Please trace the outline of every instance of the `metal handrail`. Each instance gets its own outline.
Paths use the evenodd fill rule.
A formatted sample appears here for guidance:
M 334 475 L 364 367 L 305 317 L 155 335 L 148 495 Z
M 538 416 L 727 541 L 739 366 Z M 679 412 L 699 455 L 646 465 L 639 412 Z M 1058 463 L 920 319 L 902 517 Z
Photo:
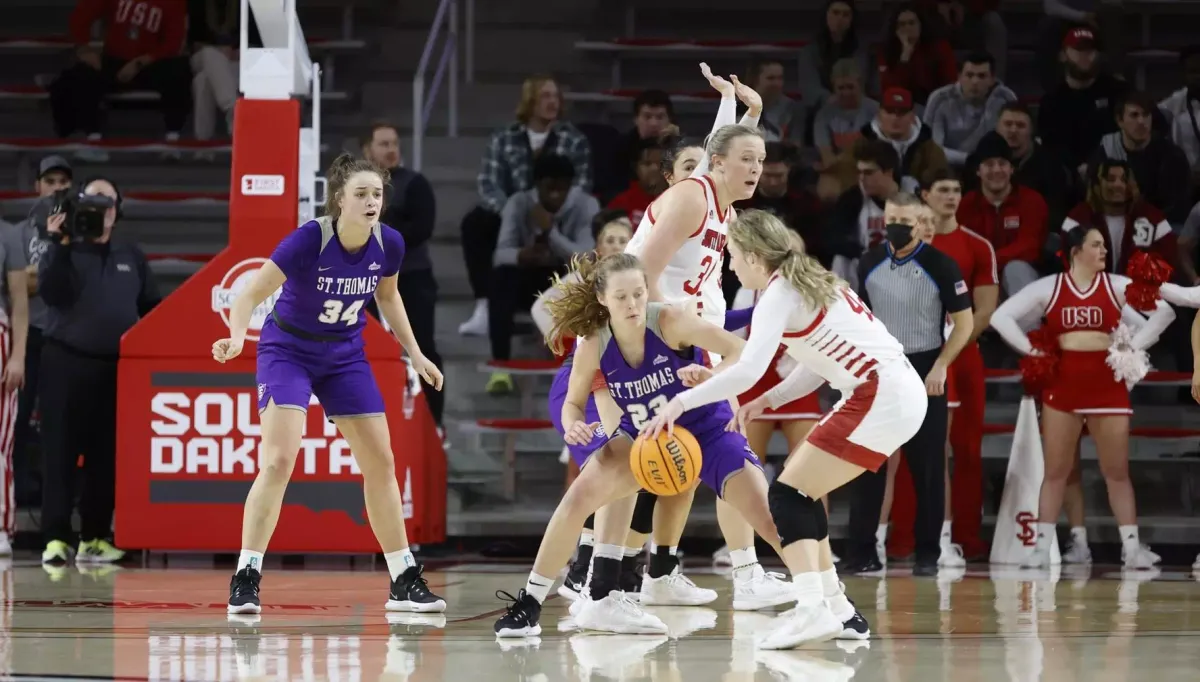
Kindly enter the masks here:
M 411 168 L 418 171 L 423 167 L 423 143 L 426 129 L 442 80 L 449 69 L 448 98 L 448 133 L 450 137 L 458 137 L 458 0 L 441 0 L 436 13 L 413 79 L 413 142 L 409 156 Z M 445 33 L 437 65 L 427 96 L 425 77 L 438 38 L 445 28 Z M 466 0 L 469 21 L 473 22 L 473 0 Z M 473 51 L 468 47 L 468 72 L 473 71 Z M 468 27 L 468 35 L 473 37 L 473 29 Z

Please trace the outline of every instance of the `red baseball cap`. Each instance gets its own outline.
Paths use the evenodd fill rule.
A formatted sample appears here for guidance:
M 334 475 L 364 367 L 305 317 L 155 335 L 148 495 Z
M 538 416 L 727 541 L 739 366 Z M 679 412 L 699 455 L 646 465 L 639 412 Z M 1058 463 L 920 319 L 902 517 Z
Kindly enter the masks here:
M 1094 34 L 1090 29 L 1081 27 L 1068 31 L 1063 40 L 1063 49 L 1072 48 L 1078 50 L 1096 50 L 1096 42 Z
M 913 104 L 911 93 L 906 89 L 899 87 L 894 87 L 884 90 L 880 104 L 881 108 L 890 111 L 908 112 L 912 110 Z

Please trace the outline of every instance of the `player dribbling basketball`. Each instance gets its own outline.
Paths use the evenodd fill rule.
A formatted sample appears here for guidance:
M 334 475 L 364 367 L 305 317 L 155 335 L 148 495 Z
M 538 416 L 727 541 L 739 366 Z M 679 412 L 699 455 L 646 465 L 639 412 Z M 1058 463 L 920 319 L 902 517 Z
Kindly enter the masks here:
M 647 278 L 637 257 L 622 253 L 599 261 L 576 261 L 579 279 L 557 282 L 564 294 L 549 304 L 555 324 L 552 334 L 557 338 L 569 332 L 581 340 L 577 345 L 568 388 L 561 410 L 567 443 L 583 446 L 593 442 L 599 422 L 588 420 L 585 411 L 596 371 L 604 373 L 610 396 L 622 412 L 618 433 L 612 438 L 602 435 L 608 446 L 587 455 L 573 448 L 574 457 L 583 457 L 580 474 L 561 501 L 548 526 L 526 587 L 520 591 L 494 628 L 498 637 L 519 637 L 539 635 L 541 605 L 560 570 L 567 562 L 586 516 L 607 503 L 625 502 L 623 528 L 632 514 L 632 496 L 639 488 L 630 468 L 631 435 L 663 405 L 686 387 L 687 377 L 700 369 L 701 349 L 735 358 L 741 350 L 742 340 L 686 311 L 648 300 Z M 700 479 L 742 514 L 767 542 L 777 547 L 777 537 L 767 505 L 767 485 L 758 461 L 741 434 L 724 430 L 734 414 L 728 404 L 717 404 L 683 415 L 680 422 L 694 435 L 704 453 Z M 666 633 L 666 625 L 618 590 L 621 546 L 598 545 L 593 553 L 593 572 L 588 595 L 572 604 L 571 612 L 580 628 L 621 633 Z
M 800 365 L 777 386 L 739 410 L 738 423 L 742 427 L 768 407 L 777 407 L 810 393 L 826 381 L 844 394 L 842 400 L 823 418 L 794 453 L 770 489 L 770 506 L 784 546 L 781 555 L 792 574 L 797 607 L 780 616 L 776 627 L 758 643 L 762 649 L 780 649 L 836 637 L 867 638 L 869 627 L 842 592 L 828 546 L 828 519 L 819 499 L 868 470 L 876 470 L 915 433 L 925 417 L 926 387 L 903 354 L 903 348 L 840 278 L 821 266 L 804 252 L 802 240 L 776 217 L 762 211 L 750 211 L 739 216 L 730 229 L 731 266 L 744 286 L 765 290 L 754 311 L 749 339 L 737 362 L 671 400 L 643 430 L 642 437 L 655 437 L 689 410 L 726 400 L 752 387 L 768 369 L 780 342 Z
M 285 237 L 229 310 L 231 336 L 213 343 L 213 358 L 223 363 L 241 354 L 252 311 L 278 289 L 281 293 L 263 327 L 257 350 L 258 407 L 261 415 L 260 469 L 245 503 L 241 554 L 230 586 L 229 613 L 254 614 L 261 612 L 259 593 L 263 555 L 277 523 L 285 491 L 299 450 L 311 394 L 316 395 L 326 413 L 345 438 L 361 471 L 368 518 L 385 555 L 391 579 L 387 610 L 423 612 L 445 611 L 445 600 L 430 592 L 408 543 L 383 399 L 364 353 L 365 302 L 371 297 L 409 355 L 412 365 L 431 386 L 441 391 L 442 375 L 417 345 L 397 288 L 397 275 L 406 249 L 400 233 L 380 225 L 387 172 L 344 154 L 328 170 L 329 191 L 325 217 L 306 223 Z

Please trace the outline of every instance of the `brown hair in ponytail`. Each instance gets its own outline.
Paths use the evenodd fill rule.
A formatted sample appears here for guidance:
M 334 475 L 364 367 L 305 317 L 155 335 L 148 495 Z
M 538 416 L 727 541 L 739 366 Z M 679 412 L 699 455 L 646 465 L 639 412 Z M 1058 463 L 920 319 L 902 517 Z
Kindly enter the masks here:
M 563 336 L 587 337 L 594 334 L 609 322 L 609 311 L 598 299 L 606 291 L 609 277 L 616 273 L 631 270 L 643 270 L 640 261 L 632 254 L 620 253 L 598 260 L 588 255 L 575 255 L 570 268 L 579 275 L 579 280 L 555 277 L 552 287 L 560 294 L 546 303 L 554 325 L 546 336 L 546 342 L 557 354 L 563 351 Z
M 762 260 L 767 269 L 786 279 L 814 308 L 822 308 L 833 302 L 838 294 L 838 289 L 847 284 L 806 253 L 803 240 L 772 214 L 759 210 L 748 210 L 739 213 L 729 229 L 729 239 L 745 254 L 753 254 Z
M 328 189 L 324 209 L 326 215 L 336 220 L 340 215 L 339 203 L 348 180 L 356 174 L 362 172 L 368 172 L 377 174 L 384 185 L 388 184 L 390 177 L 389 172 L 385 169 L 380 168 L 370 161 L 355 157 L 348 153 L 343 153 L 334 160 L 326 174 Z

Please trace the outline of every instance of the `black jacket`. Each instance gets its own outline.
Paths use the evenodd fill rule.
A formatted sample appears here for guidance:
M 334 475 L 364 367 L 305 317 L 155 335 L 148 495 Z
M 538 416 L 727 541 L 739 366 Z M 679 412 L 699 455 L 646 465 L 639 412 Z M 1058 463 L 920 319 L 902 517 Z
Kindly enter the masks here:
M 119 355 L 121 337 L 161 300 L 157 283 L 140 248 L 131 242 L 115 238 L 106 244 L 78 243 L 66 245 L 52 243 L 47 254 L 39 264 L 39 293 L 49 308 L 44 335 L 83 354 L 116 359 Z
M 404 239 L 406 252 L 401 268 L 401 272 L 433 269 L 428 242 L 432 236 L 436 221 L 436 199 L 430 183 L 421 173 L 405 168 L 391 169 L 390 195 L 386 201 L 381 221 L 399 232 Z

